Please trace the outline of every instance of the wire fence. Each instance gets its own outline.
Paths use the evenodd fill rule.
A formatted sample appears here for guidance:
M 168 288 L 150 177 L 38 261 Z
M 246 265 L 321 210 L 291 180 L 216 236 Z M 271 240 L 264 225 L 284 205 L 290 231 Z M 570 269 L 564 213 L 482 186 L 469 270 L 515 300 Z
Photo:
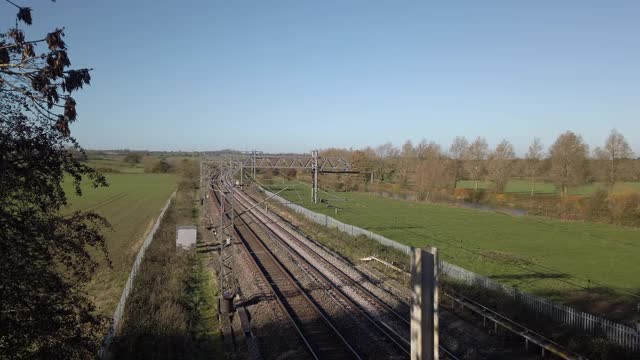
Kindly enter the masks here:
M 439 265 L 440 273 L 469 285 L 478 286 L 491 290 L 498 291 L 510 297 L 516 302 L 525 306 L 534 312 L 554 321 L 572 326 L 588 334 L 595 336 L 603 336 L 612 342 L 634 351 L 640 351 L 640 325 L 635 328 L 584 312 L 575 309 L 522 291 L 460 267 L 440 260 Z M 327 215 L 314 212 L 291 202 L 265 189 L 260 189 L 266 194 L 295 212 L 318 224 L 332 228 L 336 228 L 341 231 L 354 236 L 363 235 L 384 245 L 394 248 L 407 254 L 411 253 L 411 247 L 358 227 L 343 223 Z
M 143 243 L 136 257 L 127 281 L 120 298 L 119 302 L 113 315 L 109 329 L 104 338 L 102 347 L 99 352 L 99 356 L 102 360 L 108 358 L 108 351 L 110 344 L 122 325 L 123 315 L 127 299 L 133 287 L 136 276 L 145 254 L 146 250 L 153 240 L 154 236 L 158 229 L 166 211 L 170 205 L 171 202 L 177 193 L 174 191 L 165 204 L 153 227 Z

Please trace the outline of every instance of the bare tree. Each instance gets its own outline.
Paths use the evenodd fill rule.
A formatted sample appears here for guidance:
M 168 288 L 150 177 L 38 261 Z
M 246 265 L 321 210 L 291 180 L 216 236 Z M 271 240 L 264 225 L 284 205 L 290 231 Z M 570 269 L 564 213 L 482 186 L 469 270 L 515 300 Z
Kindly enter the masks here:
M 594 151 L 595 157 L 600 160 L 607 162 L 606 175 L 606 182 L 612 190 L 619 176 L 618 172 L 621 162 L 625 160 L 633 158 L 634 154 L 624 136 L 615 129 L 613 129 L 606 142 L 603 148 L 597 147 Z
M 418 198 L 422 200 L 429 200 L 434 190 L 438 188 L 446 187 L 447 182 L 446 171 L 446 159 L 439 145 L 433 142 L 427 143 L 424 139 L 416 148 L 417 162 L 415 172 L 413 176 L 416 187 Z
M 559 136 L 550 149 L 551 167 L 551 175 L 554 181 L 559 188 L 562 197 L 567 196 L 569 186 L 579 185 L 584 181 L 586 174 L 586 163 L 588 151 L 588 145 L 585 144 L 581 136 L 569 131 L 567 131 Z
M 506 140 L 504 140 L 497 145 L 495 150 L 489 155 L 487 163 L 487 172 L 489 180 L 494 184 L 495 190 L 498 193 L 503 193 L 510 177 L 514 162 L 515 154 L 512 144 Z
M 375 171 L 378 175 L 381 181 L 387 181 L 391 179 L 395 175 L 397 168 L 398 164 L 398 160 L 400 152 L 391 142 L 388 142 L 375 148 L 375 153 L 377 156 L 377 165 Z
M 640 157 L 638 158 L 630 161 L 630 170 L 629 168 L 630 178 L 634 181 L 640 181 Z
M 404 144 L 400 153 L 400 157 L 398 167 L 398 173 L 399 177 L 398 182 L 403 187 L 408 185 L 410 171 L 413 166 L 415 162 L 415 154 L 414 147 L 411 141 L 407 140 Z
M 485 162 L 487 158 L 488 150 L 488 145 L 485 138 L 481 137 L 477 137 L 475 141 L 469 145 L 465 160 L 465 166 L 471 178 L 474 182 L 474 191 L 478 191 L 478 184 L 480 180 L 484 175 L 486 171 Z
M 535 191 L 536 180 L 540 170 L 543 154 L 544 148 L 539 138 L 535 138 L 531 144 L 525 157 L 527 166 L 527 173 L 529 174 L 531 183 L 531 195 L 533 198 Z
M 457 183 L 462 177 L 464 159 L 468 150 L 469 143 L 465 137 L 461 137 L 457 136 L 453 141 L 451 145 L 449 150 L 449 154 L 451 159 L 453 179 L 453 189 L 456 189 Z
M 362 171 L 370 170 L 371 165 L 370 164 L 370 160 L 366 152 L 360 150 L 356 150 L 351 153 L 349 159 L 353 169 L 355 170 Z
M 362 179 L 366 182 L 371 180 L 373 176 L 373 170 L 372 161 L 370 153 L 360 150 L 356 150 L 351 153 L 349 157 L 350 162 L 353 170 L 363 172 Z M 371 172 L 367 175 L 366 172 Z
M 415 153 L 413 143 L 410 141 L 412 140 L 407 140 L 403 145 L 401 151 L 401 156 L 404 157 L 411 157 L 415 156 Z
M 375 148 L 375 152 L 378 157 L 385 159 L 385 158 L 389 158 L 395 156 L 397 156 L 399 153 L 398 149 L 390 142 L 387 142 L 387 143 L 380 145 Z

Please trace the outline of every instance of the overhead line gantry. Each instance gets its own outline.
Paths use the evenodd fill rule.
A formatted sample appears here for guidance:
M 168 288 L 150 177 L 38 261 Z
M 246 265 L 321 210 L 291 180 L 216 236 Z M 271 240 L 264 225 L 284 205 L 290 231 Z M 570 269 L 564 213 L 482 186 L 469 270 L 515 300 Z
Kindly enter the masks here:
M 345 159 L 338 157 L 322 157 L 317 150 L 312 151 L 311 154 L 295 155 L 278 155 L 266 154 L 261 151 L 252 150 L 238 154 L 225 155 L 224 160 L 234 163 L 238 166 L 241 172 L 241 180 L 244 174 L 244 169 L 251 169 L 251 177 L 255 180 L 257 169 L 291 169 L 310 170 L 312 175 L 312 188 L 311 197 L 314 204 L 318 202 L 319 175 L 325 173 L 361 173 L 357 171 L 352 171 L 350 163 Z

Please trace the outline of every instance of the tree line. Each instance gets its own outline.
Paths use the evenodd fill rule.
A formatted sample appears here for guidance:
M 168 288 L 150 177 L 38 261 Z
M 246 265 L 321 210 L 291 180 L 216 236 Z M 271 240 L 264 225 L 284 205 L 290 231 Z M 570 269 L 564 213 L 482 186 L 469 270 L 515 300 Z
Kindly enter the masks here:
M 602 182 L 610 190 L 620 181 L 640 181 L 640 164 L 624 135 L 614 129 L 601 145 L 591 150 L 580 135 L 570 131 L 561 134 L 547 149 L 538 137 L 533 139 L 525 155 L 517 157 L 513 145 L 507 140 L 503 140 L 491 149 L 485 138 L 479 136 L 471 141 L 464 137 L 455 137 L 448 149 L 433 141 L 423 140 L 417 144 L 407 141 L 399 148 L 390 143 L 358 150 L 332 148 L 321 151 L 322 156 L 340 156 L 350 161 L 353 169 L 365 173 L 362 177 L 363 181 L 393 184 L 398 189 L 412 189 L 420 200 L 428 200 L 436 193 L 452 193 L 460 180 L 471 180 L 475 192 L 479 190 L 481 182 L 489 182 L 491 192 L 503 193 L 509 180 L 515 178 L 529 180 L 529 194 L 535 194 L 537 185 L 543 182 L 553 182 L 560 197 L 567 197 L 570 188 L 594 182 Z M 342 183 L 347 182 L 344 190 L 351 190 L 357 183 L 343 178 Z

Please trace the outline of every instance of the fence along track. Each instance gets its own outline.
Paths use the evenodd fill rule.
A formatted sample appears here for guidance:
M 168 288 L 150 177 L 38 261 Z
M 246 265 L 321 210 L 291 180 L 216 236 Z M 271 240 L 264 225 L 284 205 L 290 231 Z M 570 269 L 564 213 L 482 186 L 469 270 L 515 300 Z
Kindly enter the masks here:
M 313 359 L 360 359 L 360 357 L 344 338 L 330 321 L 313 302 L 283 266 L 271 253 L 257 235 L 240 216 L 234 217 L 239 224 L 232 227 L 255 263 L 265 281 L 270 287 L 299 335 L 307 347 Z
M 399 314 L 386 304 L 350 277 L 298 239 L 286 229 L 271 220 L 267 217 L 268 221 L 252 212 L 252 217 L 257 220 L 259 225 L 272 231 L 282 240 L 282 243 L 290 253 L 309 265 L 311 270 L 328 284 L 340 298 L 354 308 L 384 336 L 388 339 L 404 354 L 410 356 L 410 342 L 391 328 L 386 322 L 400 322 L 403 325 L 409 327 L 409 320 Z M 349 285 L 346 286 L 358 292 L 370 304 L 378 308 L 383 310 L 387 321 L 384 321 L 369 314 L 364 308 L 349 297 L 344 291 L 341 286 L 338 286 L 312 264 L 301 254 L 287 243 L 284 237 L 296 242 L 299 246 L 307 249 L 309 254 L 326 265 L 334 276 L 338 277 L 344 282 Z M 242 205 L 247 209 L 253 205 L 245 198 Z M 239 197 L 244 197 L 244 194 L 238 193 Z
M 640 351 L 640 332 L 629 326 L 578 310 L 568 306 L 524 292 L 486 277 L 449 263 L 439 260 L 438 265 L 440 273 L 464 282 L 469 285 L 479 286 L 504 293 L 517 302 L 524 305 L 534 312 L 542 315 L 550 320 L 569 325 L 579 329 L 592 336 L 604 336 L 610 341 L 632 351 Z M 336 228 L 341 231 L 354 236 L 363 235 L 380 243 L 408 254 L 410 253 L 410 247 L 364 229 L 348 224 L 343 223 L 327 215 L 316 213 L 293 203 L 259 186 L 260 190 L 278 202 L 295 212 L 318 224 L 328 227 Z
M 459 294 L 453 293 L 444 293 L 444 296 L 448 298 L 453 302 L 452 306 L 454 309 L 456 303 L 465 308 L 470 310 L 483 318 L 483 327 L 488 319 L 493 322 L 495 331 L 497 331 L 498 326 L 522 337 L 525 341 L 525 348 L 529 350 L 529 343 L 532 343 L 540 347 L 543 359 L 547 350 L 563 359 L 584 359 L 580 355 L 572 353 L 559 344 L 549 339 L 506 317 L 495 311 Z
M 167 210 L 176 194 L 177 190 L 172 193 L 172 194 L 167 201 L 161 211 L 153 227 L 143 243 L 137 255 L 125 286 L 122 293 L 118 304 L 112 318 L 111 324 L 103 340 L 103 344 L 97 356 L 102 359 L 108 358 L 109 354 L 109 347 L 114 337 L 120 329 L 127 298 L 133 286 L 137 273 L 145 254 L 146 250 L 152 242 L 154 237 Z M 118 198 L 124 197 L 126 195 L 123 195 Z

